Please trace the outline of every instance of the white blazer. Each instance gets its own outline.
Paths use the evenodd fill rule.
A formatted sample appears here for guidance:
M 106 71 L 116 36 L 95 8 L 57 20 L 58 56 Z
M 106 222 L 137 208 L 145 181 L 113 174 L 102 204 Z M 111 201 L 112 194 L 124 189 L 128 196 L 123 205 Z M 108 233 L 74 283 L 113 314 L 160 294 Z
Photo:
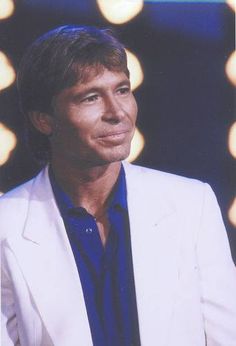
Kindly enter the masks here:
M 125 170 L 127 182 L 127 193 L 135 283 L 141 342 L 141 346 L 236 346 L 236 271 L 230 253 L 228 241 L 217 202 L 209 186 L 198 181 L 131 165 L 125 163 Z M 0 227 L 2 243 L 2 346 L 18 345 L 25 346 L 91 346 L 92 342 L 88 319 L 82 289 L 75 262 L 62 219 L 58 210 L 49 181 L 47 169 L 44 169 L 37 177 L 3 196 L 0 201 Z

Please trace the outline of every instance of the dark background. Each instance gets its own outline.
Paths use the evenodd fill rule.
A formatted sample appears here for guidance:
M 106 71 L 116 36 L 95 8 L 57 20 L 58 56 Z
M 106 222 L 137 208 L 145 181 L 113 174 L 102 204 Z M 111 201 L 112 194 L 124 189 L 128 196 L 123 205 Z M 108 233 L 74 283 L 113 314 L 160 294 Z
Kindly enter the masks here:
M 235 119 L 234 89 L 225 75 L 225 63 L 234 49 L 235 40 L 234 12 L 225 3 L 168 3 L 146 2 L 141 13 L 130 22 L 120 25 L 111 25 L 100 13 L 95 0 L 22 0 L 16 2 L 16 10 L 13 16 L 0 22 L 0 49 L 9 56 L 16 70 L 23 53 L 28 45 L 37 37 L 48 30 L 60 25 L 69 24 L 94 25 L 101 27 L 111 27 L 115 29 L 120 39 L 128 49 L 135 53 L 140 60 L 144 71 L 144 82 L 135 92 L 139 107 L 138 127 L 144 135 L 146 144 L 142 153 L 135 163 L 162 170 L 206 181 L 212 186 L 220 204 L 230 240 L 233 256 L 236 263 L 236 229 L 229 223 L 227 213 L 236 194 L 235 161 L 228 151 L 228 132 Z M 0 120 L 17 135 L 17 146 L 7 163 L 0 168 L 0 190 L 4 192 L 36 174 L 40 167 L 34 160 L 25 143 L 22 116 L 19 111 L 16 88 L 14 84 L 0 93 Z

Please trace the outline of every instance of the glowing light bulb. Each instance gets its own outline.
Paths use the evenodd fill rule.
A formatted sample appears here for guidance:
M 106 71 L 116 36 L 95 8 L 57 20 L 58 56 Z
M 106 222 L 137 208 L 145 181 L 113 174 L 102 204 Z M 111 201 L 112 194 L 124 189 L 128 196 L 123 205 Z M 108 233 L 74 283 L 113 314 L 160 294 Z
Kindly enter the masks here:
M 9 60 L 6 55 L 2 52 L 0 50 L 0 90 L 2 90 L 6 88 L 12 84 L 15 80 L 16 76 L 14 69 L 11 64 Z
M 229 131 L 228 143 L 228 147 L 231 154 L 235 159 L 236 157 L 236 121 L 231 127 Z
M 232 10 L 236 11 L 236 0 L 226 0 L 226 3 L 230 6 Z
M 226 64 L 225 68 L 226 74 L 231 83 L 235 86 L 236 86 L 236 51 L 234 51 L 230 56 Z
M 236 227 L 236 198 L 234 198 L 232 205 L 231 205 L 229 210 L 228 213 L 228 217 L 230 221 L 232 224 L 233 225 Z
M 12 151 L 15 148 L 17 141 L 15 134 L 11 131 L 4 125 L 1 122 L 0 124 L 0 165 L 2 165 L 6 163 L 9 158 Z
M 15 8 L 14 3 L 12 0 L 0 0 L 0 20 L 5 19 L 9 17 L 13 14 Z
M 129 162 L 133 162 L 141 153 L 144 147 L 145 143 L 144 137 L 138 129 L 137 127 L 135 130 L 134 136 L 131 143 L 131 148 L 130 153 L 127 159 L 125 159 Z
M 122 24 L 132 19 L 133 18 L 142 10 L 144 2 L 143 0 L 97 0 L 97 3 L 100 10 L 104 17 L 110 22 L 116 24 Z
M 144 77 L 141 65 L 137 57 L 132 53 L 128 50 L 126 48 L 127 59 L 127 63 L 130 74 L 130 78 L 131 86 L 132 90 L 135 90 L 143 81 Z

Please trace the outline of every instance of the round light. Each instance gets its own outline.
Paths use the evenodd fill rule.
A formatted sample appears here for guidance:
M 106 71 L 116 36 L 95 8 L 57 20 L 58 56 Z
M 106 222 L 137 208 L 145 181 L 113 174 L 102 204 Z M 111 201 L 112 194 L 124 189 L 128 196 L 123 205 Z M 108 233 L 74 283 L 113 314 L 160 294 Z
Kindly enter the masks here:
M 142 0 L 97 0 L 97 3 L 100 10 L 104 17 L 110 22 L 116 24 L 122 24 L 132 19 L 133 18 L 142 10 L 144 1 Z
M 127 159 L 125 159 L 129 162 L 132 162 L 139 156 L 143 149 L 145 144 L 145 141 L 143 136 L 140 131 L 139 131 L 137 127 L 135 130 L 134 136 L 131 143 L 131 148 L 130 153 Z
M 226 3 L 230 6 L 232 10 L 236 11 L 236 0 L 226 0 Z
M 0 20 L 3 19 L 5 19 L 9 17 L 13 14 L 14 10 L 14 2 L 11 0 L 0 0 Z
M 236 86 L 236 51 L 234 51 L 230 56 L 226 64 L 225 68 L 226 74 L 231 83 Z
M 128 50 L 126 49 L 128 69 L 130 73 L 130 78 L 131 86 L 132 90 L 135 90 L 143 81 L 144 77 L 141 65 L 137 57 L 132 53 Z
M 11 131 L 4 125 L 1 122 L 0 124 L 0 165 L 2 165 L 6 163 L 9 158 L 12 151 L 15 148 L 17 140 L 15 134 Z
M 236 157 L 236 121 L 231 127 L 229 131 L 228 144 L 229 150 L 231 154 L 235 159 Z
M 2 52 L 0 50 L 0 90 L 2 90 L 6 88 L 12 84 L 15 80 L 16 76 L 15 72 L 9 60 L 6 55 Z
M 228 217 L 230 221 L 232 224 L 233 225 L 236 227 L 236 198 L 234 198 L 232 205 L 231 205 L 229 210 L 228 213 Z

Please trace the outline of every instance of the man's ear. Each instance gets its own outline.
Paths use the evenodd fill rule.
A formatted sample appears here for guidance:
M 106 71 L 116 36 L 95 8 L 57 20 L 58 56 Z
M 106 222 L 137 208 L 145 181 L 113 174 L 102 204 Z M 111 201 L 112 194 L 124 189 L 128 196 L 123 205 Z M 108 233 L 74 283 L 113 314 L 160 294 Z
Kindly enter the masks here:
M 48 114 L 43 112 L 37 111 L 30 111 L 28 115 L 30 120 L 36 129 L 40 131 L 41 133 L 46 135 L 49 136 L 52 134 L 53 130 L 53 117 Z

